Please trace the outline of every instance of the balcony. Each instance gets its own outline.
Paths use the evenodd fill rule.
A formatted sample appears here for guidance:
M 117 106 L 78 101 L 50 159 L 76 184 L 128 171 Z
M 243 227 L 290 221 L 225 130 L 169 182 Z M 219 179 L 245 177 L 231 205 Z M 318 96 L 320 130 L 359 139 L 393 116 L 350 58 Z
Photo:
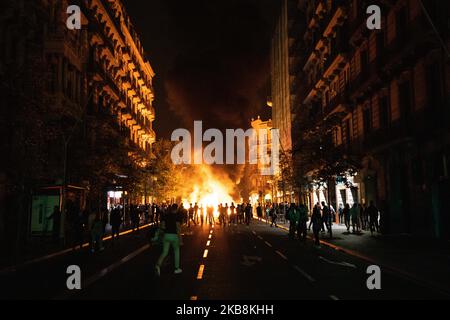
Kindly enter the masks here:
M 335 97 L 325 106 L 324 113 L 325 115 L 329 115 L 334 113 L 340 110 L 340 107 L 344 109 L 341 110 L 344 111 L 347 106 L 351 103 L 350 98 L 350 92 L 349 88 L 347 88 L 342 92 L 338 93 L 336 97 Z

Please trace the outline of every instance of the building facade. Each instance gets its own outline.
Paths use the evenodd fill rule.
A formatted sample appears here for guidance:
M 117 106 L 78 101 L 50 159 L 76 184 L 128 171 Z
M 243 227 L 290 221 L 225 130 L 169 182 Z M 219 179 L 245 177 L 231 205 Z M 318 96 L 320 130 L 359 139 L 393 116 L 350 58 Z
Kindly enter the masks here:
M 440 238 L 450 238 L 450 221 L 449 210 L 445 195 L 449 194 L 450 183 L 448 171 L 450 146 L 449 125 L 450 106 L 449 97 L 450 90 L 449 39 L 448 18 L 449 4 L 444 1 L 401 0 L 388 2 L 384 1 L 295 1 L 296 5 L 291 16 L 306 16 L 295 21 L 304 24 L 291 46 L 296 53 L 295 63 L 290 65 L 291 73 L 295 73 L 300 87 L 293 86 L 293 142 L 301 133 L 297 125 L 304 118 L 319 123 L 337 114 L 342 115 L 339 122 L 332 127 L 329 137 L 336 150 L 340 150 L 343 156 L 359 155 L 359 171 L 351 178 L 352 186 L 329 184 L 323 197 L 333 205 L 357 202 L 367 204 L 373 200 L 381 210 L 383 231 L 387 233 L 404 233 L 417 234 Z M 382 30 L 369 30 L 366 25 L 368 5 L 378 4 L 382 12 Z M 320 190 L 312 190 L 311 202 L 320 198 Z
M 274 180 L 274 176 L 264 175 L 262 173 L 264 169 L 268 170 L 271 166 L 272 136 L 273 123 L 272 120 L 263 121 L 259 116 L 256 120 L 252 118 L 251 127 L 256 131 L 257 137 L 256 136 L 257 145 L 250 151 L 257 155 L 257 164 L 249 164 L 250 170 L 249 169 L 250 189 L 250 199 L 253 204 L 260 203 L 272 202 L 275 197 Z M 266 136 L 266 140 L 260 136 L 263 132 Z M 262 158 L 262 154 L 266 154 L 265 159 Z
M 152 125 L 155 118 L 153 80 L 155 74 L 146 56 L 142 44 L 121 0 L 79 0 L 75 1 L 57 0 L 20 0 L 16 1 L 2 1 L 0 5 L 0 57 L 1 143 L 6 155 L 2 160 L 0 176 L 4 212 L 8 213 L 8 217 L 1 217 L 0 225 L 20 226 L 18 232 L 23 234 L 27 227 L 30 198 L 33 191 L 40 186 L 71 184 L 85 188 L 90 194 L 90 206 L 95 209 L 102 205 L 99 197 L 105 196 L 108 186 L 127 183 L 123 178 L 133 175 L 133 168 L 144 167 L 152 154 L 152 145 L 157 138 Z M 78 5 L 81 10 L 81 30 L 69 30 L 66 23 L 69 16 L 67 9 L 69 5 Z

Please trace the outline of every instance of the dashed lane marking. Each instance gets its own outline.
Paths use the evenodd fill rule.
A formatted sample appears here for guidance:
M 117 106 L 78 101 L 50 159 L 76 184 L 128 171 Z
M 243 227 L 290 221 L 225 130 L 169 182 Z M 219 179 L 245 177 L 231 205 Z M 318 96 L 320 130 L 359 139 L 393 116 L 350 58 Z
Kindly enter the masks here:
M 265 244 L 271 248 L 273 247 L 269 242 L 265 241 Z
M 297 267 L 296 265 L 292 267 L 303 276 L 309 281 L 313 283 L 314 282 L 316 282 L 316 280 L 303 270 L 298 266 Z
M 200 265 L 197 276 L 197 280 L 201 280 L 203 278 L 204 268 L 205 270 L 205 265 Z
M 331 295 L 328 297 L 334 301 L 339 301 L 340 299 L 334 295 Z
M 288 259 L 284 254 L 277 250 L 275 252 L 282 258 L 287 261 L 288 261 Z
M 208 252 L 209 252 L 206 248 L 203 255 L 203 258 L 207 258 L 208 254 Z

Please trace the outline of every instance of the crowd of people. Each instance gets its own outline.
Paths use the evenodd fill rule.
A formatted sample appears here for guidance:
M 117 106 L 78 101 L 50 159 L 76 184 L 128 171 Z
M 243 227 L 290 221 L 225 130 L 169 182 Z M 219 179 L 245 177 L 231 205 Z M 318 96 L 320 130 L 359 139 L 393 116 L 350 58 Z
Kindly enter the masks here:
M 94 215 L 87 209 L 82 211 L 69 207 L 67 211 L 67 221 L 71 242 L 74 248 L 82 246 L 87 234 L 89 235 L 90 249 L 93 253 L 104 250 L 103 240 L 108 223 L 111 227 L 112 247 L 116 244 L 119 239 L 121 230 L 125 228 L 138 232 L 142 223 L 154 225 L 153 230 L 158 230 L 151 236 L 153 241 L 158 241 L 162 247 L 162 252 L 155 266 L 156 274 L 160 275 L 162 265 L 171 247 L 173 248 L 176 274 L 182 273 L 180 266 L 180 248 L 182 244 L 181 231 L 182 226 L 189 228 L 193 225 L 213 225 L 217 224 L 225 228 L 241 224 L 249 226 L 253 217 L 268 224 L 272 227 L 277 227 L 279 223 L 289 222 L 289 238 L 293 240 L 297 238 L 306 242 L 308 231 L 312 229 L 316 246 L 320 246 L 320 234 L 327 232 L 332 239 L 333 233 L 333 224 L 337 223 L 346 226 L 348 232 L 358 233 L 362 230 L 369 230 L 372 234 L 379 231 L 379 211 L 372 200 L 368 206 L 355 203 L 351 206 L 340 204 L 336 212 L 334 208 L 324 202 L 316 204 L 310 212 L 305 204 L 286 203 L 262 204 L 258 203 L 254 206 L 250 203 L 234 204 L 219 204 L 217 207 L 195 203 L 188 206 L 167 203 L 136 206 L 137 205 L 114 205 Z M 58 239 L 60 231 L 60 217 L 59 208 L 55 206 L 55 212 L 47 218 L 54 221 L 54 238 Z

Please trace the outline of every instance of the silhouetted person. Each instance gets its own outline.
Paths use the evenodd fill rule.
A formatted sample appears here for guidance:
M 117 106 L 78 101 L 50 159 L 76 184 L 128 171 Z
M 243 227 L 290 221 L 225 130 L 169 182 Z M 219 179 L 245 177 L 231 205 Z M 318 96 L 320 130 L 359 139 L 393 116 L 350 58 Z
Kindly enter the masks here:
M 262 221 L 261 220 L 263 216 L 263 211 L 262 207 L 260 203 L 258 203 L 257 209 L 257 213 L 258 221 Z
M 112 244 L 114 245 L 117 240 L 119 239 L 120 233 L 120 227 L 122 223 L 122 217 L 120 207 L 116 207 L 111 211 L 110 222 L 112 229 Z
M 164 233 L 163 240 L 163 250 L 161 255 L 159 258 L 155 267 L 157 276 L 160 276 L 161 268 L 162 265 L 169 252 L 170 247 L 173 247 L 174 254 L 175 274 L 180 274 L 183 272 L 180 268 L 180 255 L 181 219 L 182 219 L 179 213 L 177 204 L 173 204 L 169 210 L 162 216 L 161 221 L 161 229 Z
M 308 211 L 305 205 L 304 204 L 300 204 L 298 210 L 299 212 L 298 233 L 299 240 L 306 241 L 307 235 L 307 229 L 308 215 Z
M 368 208 L 366 209 L 369 220 L 370 225 L 370 229 L 372 236 L 374 232 L 375 230 L 378 234 L 379 232 L 379 221 L 378 223 L 379 217 L 379 209 L 375 206 L 374 201 L 370 201 L 370 204 Z
M 344 222 L 347 229 L 347 232 L 350 232 L 351 222 L 350 205 L 348 204 L 346 204 L 343 210 Z
M 333 219 L 333 215 L 330 206 L 328 205 L 324 202 L 322 202 L 322 208 L 323 215 L 322 213 L 323 224 L 325 224 L 327 230 L 330 235 L 330 238 L 332 238 L 332 231 Z
M 311 217 L 311 222 L 310 227 L 312 225 L 315 242 L 316 247 L 320 247 L 320 237 L 319 235 L 323 225 L 322 217 L 320 213 L 320 209 L 318 208 L 318 204 L 317 204 L 313 211 L 313 213 Z

